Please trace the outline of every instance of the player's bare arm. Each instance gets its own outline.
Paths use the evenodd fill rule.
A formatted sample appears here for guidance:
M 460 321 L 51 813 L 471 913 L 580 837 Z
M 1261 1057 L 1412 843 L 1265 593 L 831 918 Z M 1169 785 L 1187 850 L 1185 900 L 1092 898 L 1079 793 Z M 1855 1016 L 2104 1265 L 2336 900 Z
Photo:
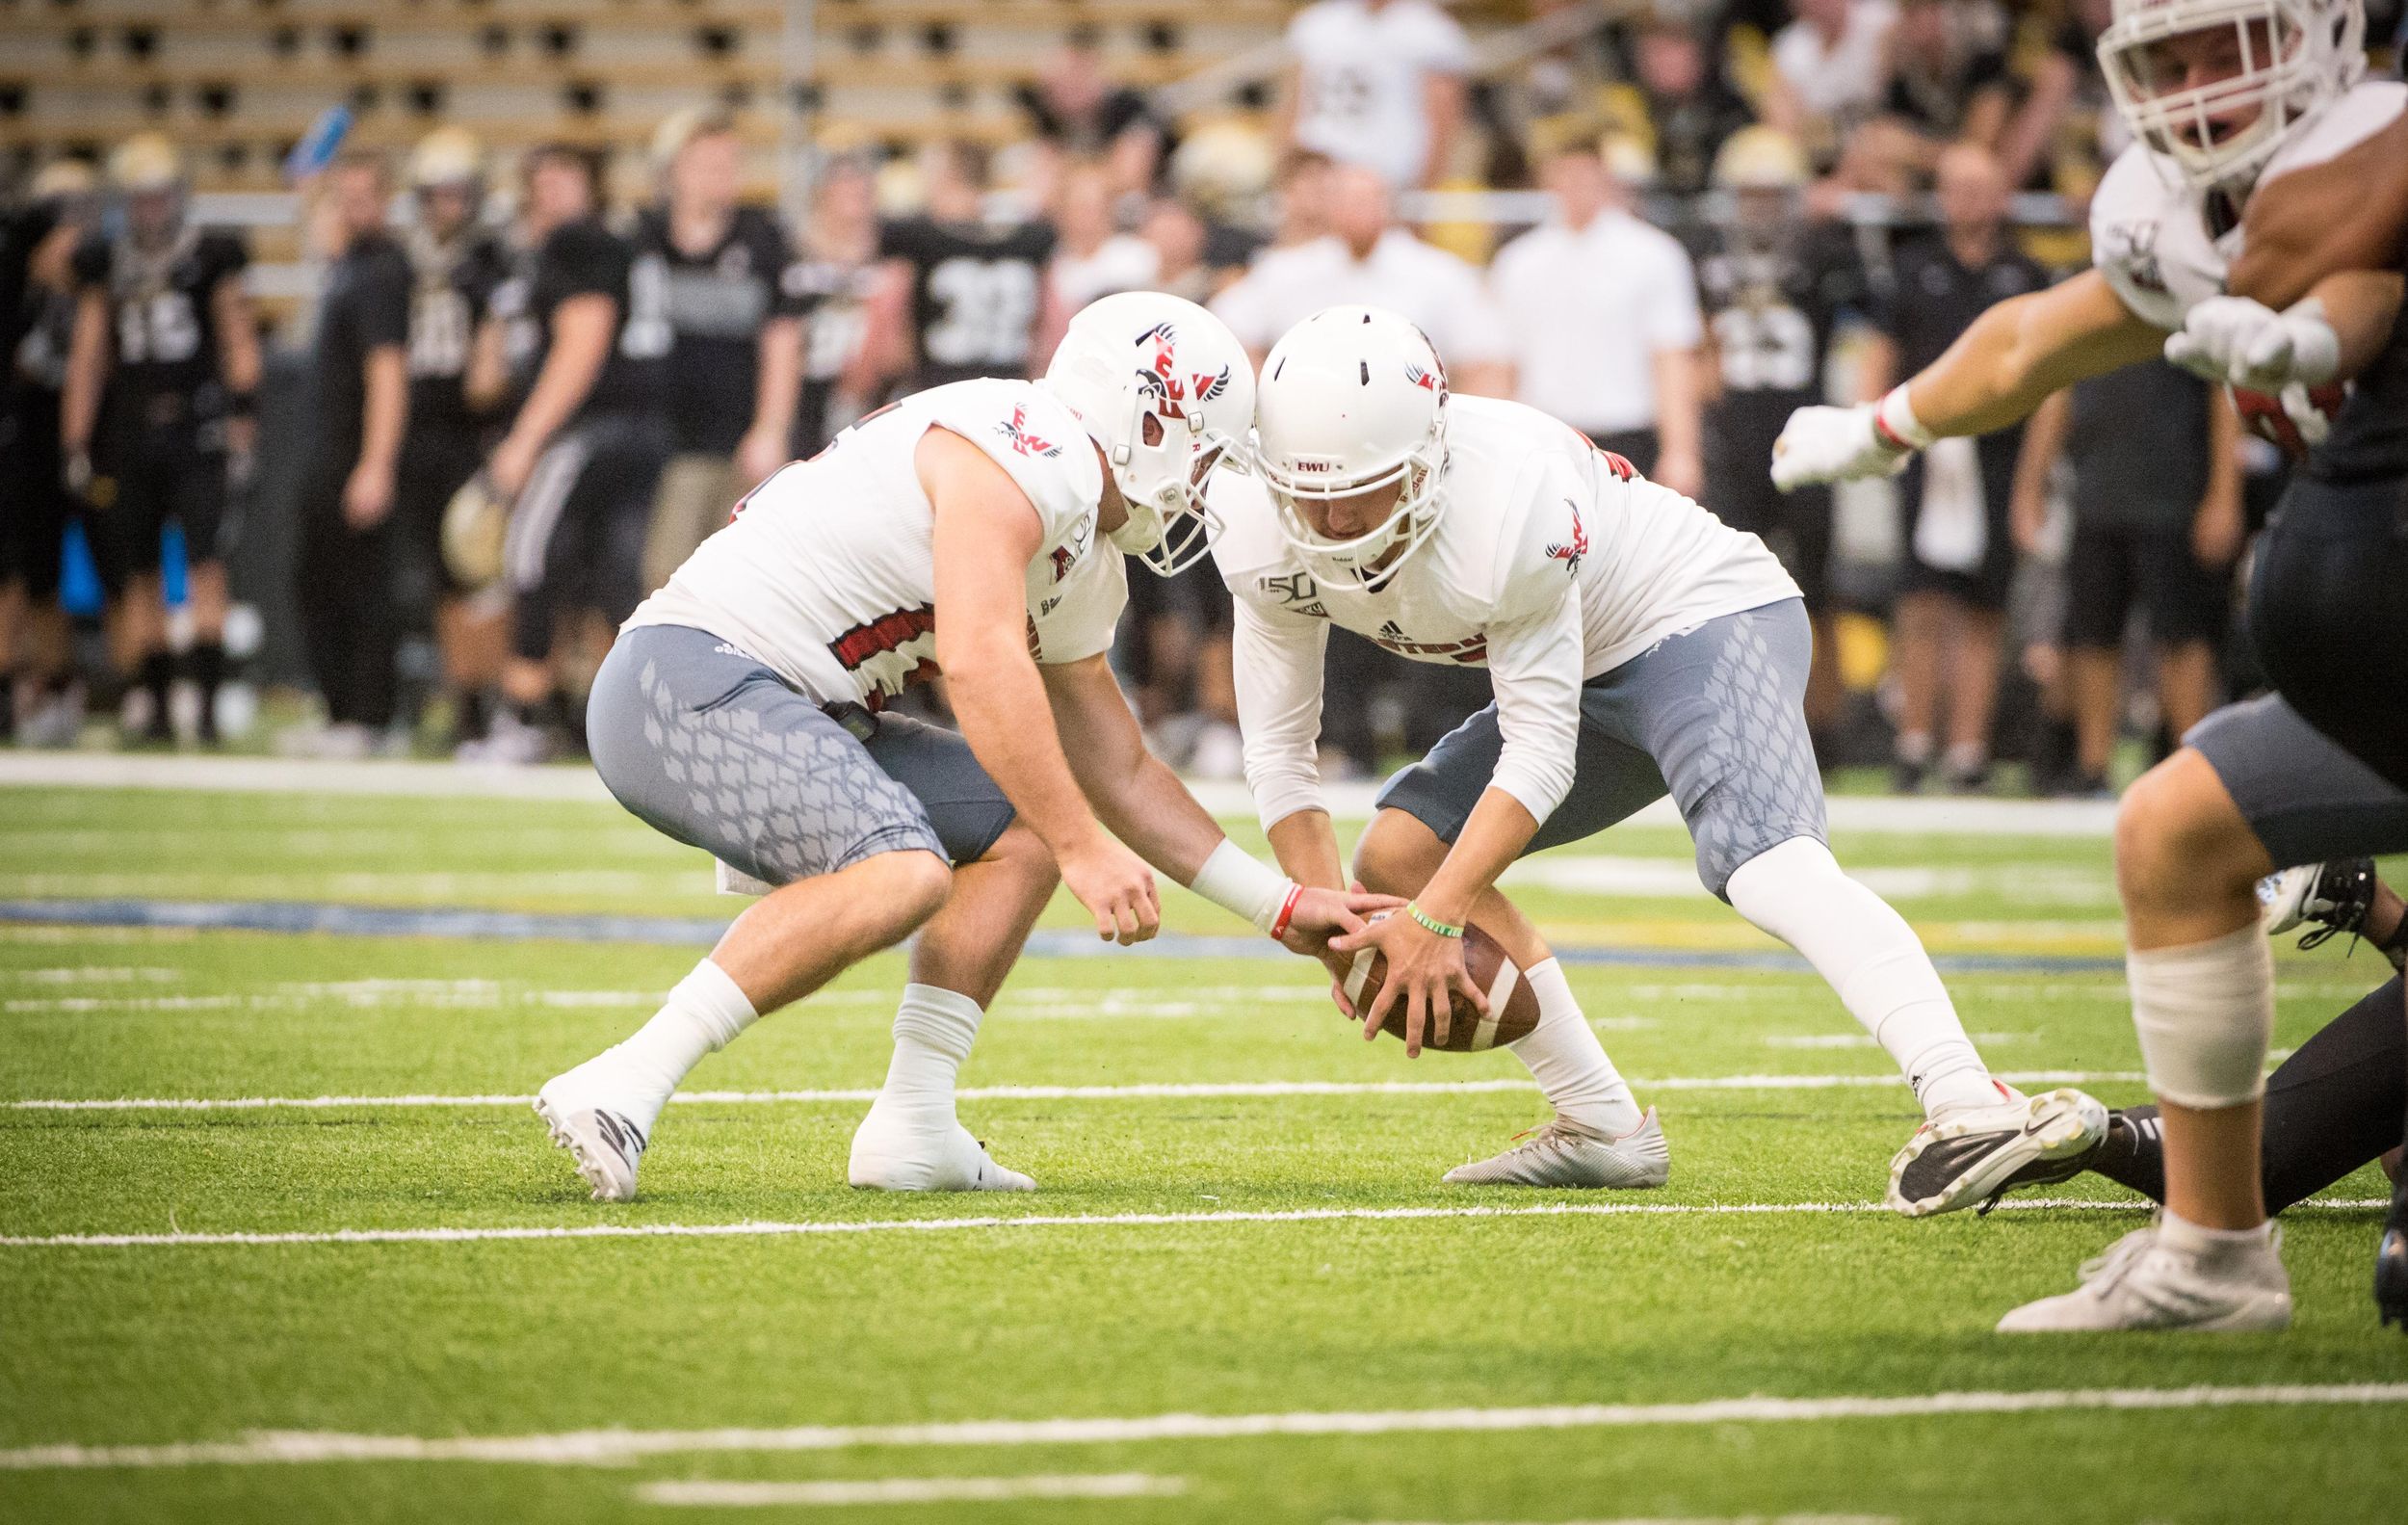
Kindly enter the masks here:
M 1280 877 L 1238 850 L 1171 769 L 1151 753 L 1104 654 L 1039 669 L 1071 770 L 1101 823 L 1122 843 L 1175 881 L 1261 920 L 1268 914 L 1269 928 L 1290 950 L 1312 957 L 1326 952 L 1331 937 L 1360 932 L 1366 912 L 1400 907 L 1402 902 L 1393 897 L 1348 894 L 1336 887 L 1317 887 L 1299 878 L 1293 905 Z M 1238 880 L 1261 886 L 1250 896 L 1243 894 Z
M 110 312 L 108 296 L 100 290 L 86 290 L 77 300 L 62 403 L 61 439 L 69 487 L 80 494 L 91 476 L 90 452 L 111 358 L 109 340 Z
M 2128 309 L 2102 274 L 2090 270 L 2049 289 L 2007 300 L 1990 308 L 1936 361 L 1873 406 L 1857 408 L 1815 408 L 1799 409 L 1774 447 L 1773 479 L 1784 490 L 1812 483 L 1895 471 L 1909 454 L 1939 437 L 1976 434 L 2009 426 L 2028 416 L 2049 394 L 2083 380 L 2157 355 L 2165 334 Z
M 974 445 L 948 431 L 931 428 L 915 450 L 914 466 L 934 511 L 933 543 L 935 606 L 945 611 L 936 635 L 939 667 L 947 673 L 957 721 L 976 756 L 1054 855 L 1065 884 L 1095 918 L 1099 936 L 1125 944 L 1147 940 L 1160 929 L 1160 906 L 1152 873 L 1135 854 L 1105 832 L 1079 788 L 1054 726 L 1029 724 L 1028 717 L 1047 711 L 1047 692 L 1028 648 L 1024 575 L 1040 549 L 1042 527 L 1036 511 L 1010 477 Z
M 2233 264 L 2227 289 L 2279 310 L 2298 302 L 2328 277 L 2341 272 L 2396 270 L 2408 241 L 2408 115 L 2332 159 L 2282 174 L 2251 197 L 2243 215 L 2245 248 Z
M 210 301 L 219 348 L 220 374 L 229 394 L 244 401 L 254 397 L 261 376 L 261 354 L 253 308 L 239 273 L 222 277 L 211 292 Z M 238 455 L 248 453 L 256 441 L 256 418 L 246 404 L 229 418 L 229 443 Z
M 589 291 L 563 301 L 552 317 L 552 341 L 535 382 L 502 444 L 494 452 L 488 469 L 494 487 L 506 498 L 513 498 L 524 486 L 546 443 L 581 408 L 601 376 L 617 329 L 617 303 L 611 296 Z

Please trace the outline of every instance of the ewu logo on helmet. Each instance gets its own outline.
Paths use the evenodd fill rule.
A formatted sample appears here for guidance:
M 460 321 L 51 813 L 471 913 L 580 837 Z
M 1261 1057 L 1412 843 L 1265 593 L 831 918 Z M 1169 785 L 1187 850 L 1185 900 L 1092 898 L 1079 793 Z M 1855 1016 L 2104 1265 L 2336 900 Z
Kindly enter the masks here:
M 1154 398 L 1157 411 L 1167 417 L 1184 418 L 1184 404 L 1212 402 L 1225 393 L 1232 374 L 1225 364 L 1217 374 L 1191 373 L 1183 380 L 1177 372 L 1175 326 L 1165 321 L 1143 331 L 1135 342 L 1138 348 L 1153 345 L 1151 363 L 1138 372 L 1139 388 Z

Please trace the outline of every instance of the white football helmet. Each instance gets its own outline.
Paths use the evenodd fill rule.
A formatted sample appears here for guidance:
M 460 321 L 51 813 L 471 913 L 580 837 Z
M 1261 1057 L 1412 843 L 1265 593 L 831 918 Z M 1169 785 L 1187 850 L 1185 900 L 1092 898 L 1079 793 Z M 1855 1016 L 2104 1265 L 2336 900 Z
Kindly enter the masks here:
M 2112 19 L 2096 49 L 2114 103 L 2131 130 L 2193 186 L 2243 191 L 2286 140 L 2353 86 L 2366 70 L 2364 0 L 2115 0 Z M 2256 116 L 2237 126 L 2232 121 L 2254 106 Z
M 1431 343 L 1414 324 L 1393 312 L 1368 305 L 1323 308 L 1287 332 L 1266 358 L 1251 446 L 1252 467 L 1269 488 L 1285 539 L 1309 571 L 1324 580 L 1374 588 L 1385 583 L 1433 534 L 1443 508 L 1448 388 L 1444 367 Z M 1349 497 L 1394 484 L 1400 486 L 1394 508 L 1377 526 L 1349 539 L 1331 539 L 1315 530 L 1298 504 Z
M 1126 292 L 1100 298 L 1074 315 L 1040 384 L 1076 412 L 1103 453 L 1128 508 L 1126 522 L 1109 537 L 1117 547 L 1138 557 L 1159 575 L 1170 576 L 1198 561 L 1209 547 L 1209 510 L 1202 489 L 1211 471 L 1226 456 L 1233 465 L 1243 460 L 1240 442 L 1254 411 L 1254 374 L 1243 346 L 1220 320 L 1194 302 L 1158 292 Z

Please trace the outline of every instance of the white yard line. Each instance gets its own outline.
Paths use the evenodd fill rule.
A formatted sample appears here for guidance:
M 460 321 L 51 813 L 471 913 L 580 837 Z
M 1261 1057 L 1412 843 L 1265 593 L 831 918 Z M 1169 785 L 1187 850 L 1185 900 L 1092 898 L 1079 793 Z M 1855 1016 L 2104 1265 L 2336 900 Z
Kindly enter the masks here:
M 1900 1525 L 1896 1516 L 1880 1515 L 1810 1513 L 1786 1513 L 1777 1515 L 1754 1515 L 1727 1517 L 1670 1516 L 1584 1519 L 1557 1522 L 1465 1521 L 1459 1522 L 1423 1521 L 1350 1521 L 1348 1525 Z
M 291 759 L 118 755 L 105 753 L 19 751 L 0 755 L 0 786 L 111 789 L 156 788 L 218 792 L 610 802 L 597 777 L 587 768 L 512 769 L 429 762 L 327 762 Z M 2104 838 L 2112 833 L 2113 802 L 2088 802 L 1839 797 L 1829 801 L 1829 821 L 1839 830 L 1859 832 Z M 1243 783 L 1191 781 L 1188 787 L 1216 814 L 1251 818 L 1253 799 Z M 1379 784 L 1367 781 L 1324 785 L 1333 815 L 1348 820 L 1368 820 Z M 1679 827 L 1680 817 L 1668 802 L 1660 802 L 1632 819 L 1641 825 Z
M 1882 1202 L 1689 1203 L 1611 1201 L 1494 1206 L 1218 1210 L 1202 1212 L 952 1217 L 897 1220 L 752 1221 L 718 1223 L 608 1223 L 328 1230 L 124 1233 L 0 1236 L 0 1249 L 163 1249 L 338 1245 L 441 1244 L 563 1240 L 693 1238 L 770 1238 L 937 1233 L 994 1229 L 1162 1227 L 1468 1219 L 1849 1216 L 1894 1212 Z M 2130 1215 L 2151 1208 L 2147 1202 L 2027 1197 L 2002 1201 L 1999 1211 L 2061 1210 Z M 2302 1206 L 2351 1211 L 2386 1209 L 2390 1198 L 2311 1199 Z
M 823 1452 L 864 1447 L 913 1449 L 1115 1444 L 1272 1437 L 1705 1426 L 2081 1411 L 2153 1411 L 2232 1407 L 2344 1407 L 2408 1404 L 2408 1382 L 1937 1392 L 1893 1396 L 1746 1397 L 1671 1404 L 1589 1404 L 1532 1407 L 1205 1415 L 1192 1413 L 883 1425 L 671 1431 L 607 1430 L 508 1436 L 406 1436 L 301 1432 L 252 1432 L 236 1440 L 97 1447 L 67 1443 L 0 1451 L 0 1469 L 136 1468 L 345 1462 L 450 1461 L 612 1466 L 665 1455 Z
M 1535 1083 L 1526 1078 L 1502 1078 L 1432 1082 L 1267 1081 L 1069 1086 L 1013 1085 L 964 1088 L 956 1093 L 961 1100 L 1093 1100 L 1352 1095 L 1470 1094 L 1535 1091 Z M 27 1098 L 0 1102 L 0 1110 L 70 1112 L 478 1107 L 533 1105 L 533 1094 L 468 1093 L 207 1098 L 147 1097 L 90 1098 Z M 1747 1075 L 1632 1079 L 1640 1091 L 1786 1091 L 1896 1087 L 1904 1084 L 1897 1074 Z M 670 1098 L 677 1103 L 735 1105 L 868 1102 L 879 1094 L 876 1087 L 803 1090 L 679 1091 Z M 2047 1086 L 2141 1082 L 2142 1071 L 2002 1071 L 1997 1078 L 2011 1084 Z
M 734 1507 L 829 1507 L 952 1502 L 991 1502 L 1030 1499 L 1109 1499 L 1175 1496 L 1188 1490 L 1187 1479 L 1139 1473 L 1041 1475 L 1004 1477 L 909 1478 L 801 1483 L 747 1482 L 661 1482 L 639 1485 L 633 1491 L 639 1501 L 660 1506 Z

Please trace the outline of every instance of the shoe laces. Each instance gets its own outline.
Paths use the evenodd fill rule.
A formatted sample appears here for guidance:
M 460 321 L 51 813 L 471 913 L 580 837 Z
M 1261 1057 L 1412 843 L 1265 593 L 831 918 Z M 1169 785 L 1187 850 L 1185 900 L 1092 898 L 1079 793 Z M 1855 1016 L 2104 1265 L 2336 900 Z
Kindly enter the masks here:
M 2101 1254 L 2084 1262 L 2080 1273 L 2083 1287 L 2104 1298 L 2134 1269 L 2156 1242 L 2156 1229 L 2154 1225 L 2127 1233 Z

